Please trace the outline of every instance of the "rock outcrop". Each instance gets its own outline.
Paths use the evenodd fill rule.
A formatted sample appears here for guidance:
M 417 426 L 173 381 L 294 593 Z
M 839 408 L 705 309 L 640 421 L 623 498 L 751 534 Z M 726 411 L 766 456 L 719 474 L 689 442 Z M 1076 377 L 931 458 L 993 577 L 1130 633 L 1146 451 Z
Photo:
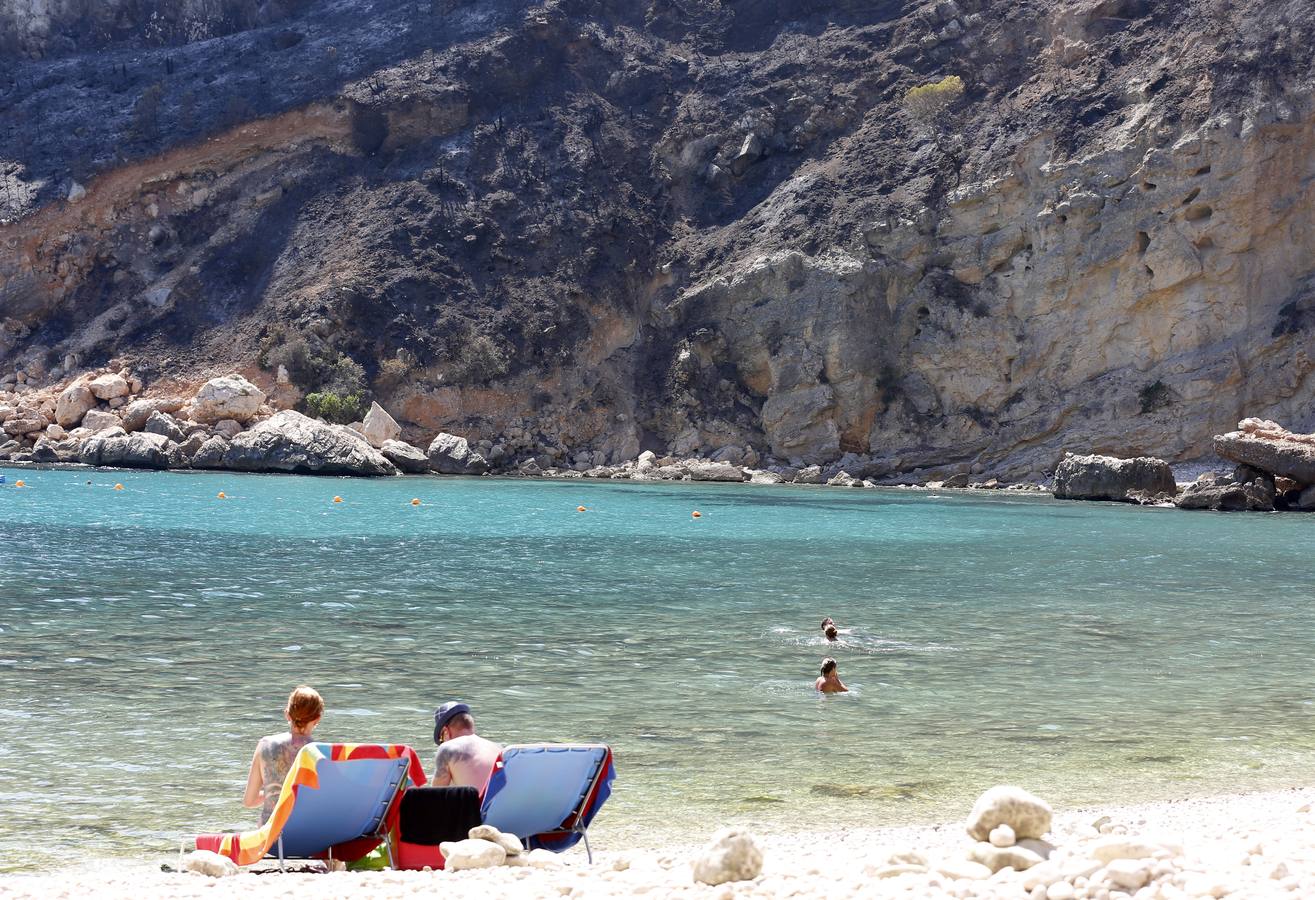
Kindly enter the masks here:
M 1238 430 L 1214 437 L 1214 449 L 1222 458 L 1277 476 L 1287 477 L 1302 486 L 1315 484 L 1315 434 L 1302 434 L 1291 432 L 1275 422 L 1252 418 L 1239 421 Z
M 341 430 L 309 418 L 294 411 L 286 410 L 277 413 L 238 435 L 228 442 L 222 458 L 222 467 L 239 471 L 286 472 L 334 475 L 396 475 L 397 467 L 360 437 L 350 437 Z M 193 465 L 203 466 L 194 459 Z
M 1245 475 L 1240 477 L 1236 475 L 1221 477 L 1207 473 L 1185 487 L 1175 500 L 1175 505 L 1182 509 L 1203 509 L 1221 511 L 1273 511 L 1275 502 L 1275 488 L 1273 480 L 1257 476 L 1247 480 Z
M 1146 457 L 1129 459 L 1092 455 L 1068 455 L 1059 464 L 1054 475 L 1054 496 L 1059 499 L 1104 500 L 1138 502 L 1140 497 L 1173 496 L 1177 490 L 1171 468 L 1164 460 Z
M 389 413 L 376 402 L 372 402 L 369 410 L 363 420 L 362 433 L 374 448 L 382 448 L 386 442 L 397 440 L 401 434 L 401 428 Z
M 422 474 L 430 470 L 430 460 L 426 453 L 418 448 L 404 442 L 396 440 L 385 440 L 380 448 L 380 452 L 400 470 L 405 473 L 412 474 Z
M 183 461 L 176 444 L 163 435 L 139 432 L 128 434 L 120 427 L 115 426 L 101 431 L 81 443 L 80 462 L 90 465 L 136 468 L 168 468 L 171 464 L 180 465 Z

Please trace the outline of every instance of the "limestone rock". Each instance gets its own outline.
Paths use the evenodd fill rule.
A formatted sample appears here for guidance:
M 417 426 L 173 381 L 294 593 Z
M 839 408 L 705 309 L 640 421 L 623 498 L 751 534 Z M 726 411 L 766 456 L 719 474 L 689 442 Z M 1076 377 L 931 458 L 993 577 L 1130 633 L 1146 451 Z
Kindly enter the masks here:
M 975 844 L 970 853 L 970 859 L 987 867 L 993 873 L 1009 866 L 1017 871 L 1024 871 L 1044 861 L 1041 856 L 1021 846 L 997 847 L 984 841 Z
M 139 398 L 127 404 L 118 414 L 122 421 L 122 426 L 129 432 L 141 430 L 154 412 L 159 412 L 171 414 L 178 411 L 185 405 L 183 400 L 176 398 Z
M 989 834 L 989 843 L 996 847 L 1001 848 L 1015 845 L 1016 841 L 1016 836 L 1011 826 L 1006 823 L 1002 823 L 991 830 Z
M 80 461 L 89 465 L 129 467 L 133 468 L 168 468 L 171 461 L 172 440 L 162 435 L 140 432 L 129 434 L 116 426 L 99 432 L 82 443 Z
M 825 482 L 830 486 L 853 487 L 859 487 L 863 486 L 863 480 L 850 475 L 846 472 L 841 471 Z
M 966 473 L 960 473 L 951 476 L 943 480 L 941 484 L 942 488 L 965 488 L 969 487 L 970 481 L 970 475 Z
M 747 881 L 756 878 L 762 870 L 763 856 L 754 838 L 749 832 L 735 828 L 724 828 L 713 835 L 709 843 L 699 851 L 692 861 L 694 880 L 703 884 L 714 885 L 737 881 Z
M 745 480 L 745 474 L 742 469 L 727 462 L 717 462 L 698 460 L 691 460 L 682 467 L 691 481 L 712 482 L 741 482 Z
M 167 413 L 152 411 L 142 430 L 146 432 L 162 435 L 177 443 L 181 444 L 188 438 L 185 434 L 175 418 Z
M 1204 480 L 1200 479 L 1186 486 L 1180 495 L 1175 498 L 1175 506 L 1184 509 L 1205 509 L 1221 511 L 1272 511 L 1274 507 L 1275 492 L 1272 486 L 1265 485 L 1258 479 L 1253 483 L 1249 482 L 1237 483 L 1230 478 L 1219 480 L 1214 479 Z
M 967 860 L 950 859 L 936 863 L 932 868 L 939 874 L 947 878 L 955 880 L 965 879 L 970 880 L 982 880 L 991 876 L 992 870 L 983 864 Z
M 240 870 L 236 863 L 229 858 L 208 850 L 194 850 L 184 857 L 182 863 L 183 870 L 213 877 L 225 877 L 239 874 Z
M 94 409 L 87 412 L 82 420 L 81 427 L 96 432 L 123 426 L 120 419 L 115 413 Z
M 1238 430 L 1214 437 L 1214 449 L 1218 455 L 1228 460 L 1250 466 L 1274 476 L 1283 476 L 1303 485 L 1315 485 L 1315 436 L 1291 432 L 1274 422 L 1250 418 L 1239 421 Z
M 750 474 L 749 482 L 753 484 L 779 484 L 783 482 L 782 476 L 774 472 L 766 471 L 756 471 Z
M 1149 457 L 1141 457 L 1129 459 L 1092 455 L 1083 456 L 1070 454 L 1063 459 L 1056 470 L 1054 496 L 1061 499 L 1129 501 L 1136 491 L 1152 496 L 1162 494 L 1174 495 L 1177 489 L 1172 471 L 1165 461 Z
M 116 398 L 123 397 L 129 394 L 129 384 L 123 376 L 115 373 L 109 373 L 94 378 L 87 385 L 94 396 L 99 399 L 108 401 Z
M 820 466 L 816 465 L 812 465 L 799 470 L 792 481 L 797 484 L 823 484 L 822 470 Z
M 471 828 L 468 834 L 468 838 L 488 841 L 500 845 L 505 851 L 507 856 L 519 856 L 525 851 L 519 838 L 513 835 L 504 833 L 493 826 L 485 824 Z
M 467 839 L 453 842 L 442 842 L 439 847 L 444 859 L 445 870 L 453 872 L 470 869 L 492 868 L 502 865 L 506 858 L 506 851 L 500 844 L 478 839 Z
M 1304 511 L 1310 511 L 1315 510 L 1315 485 L 1304 489 L 1300 494 L 1295 504 L 1295 508 Z
M 42 415 L 34 410 L 28 410 L 19 413 L 9 418 L 4 422 L 3 431 L 7 434 L 15 437 L 44 431 L 50 422 Z
M 224 468 L 224 460 L 229 450 L 230 442 L 221 435 L 215 435 L 207 439 L 196 449 L 191 453 L 190 464 L 193 468 L 208 469 L 217 469 Z M 188 439 L 188 444 L 195 440 L 200 435 L 191 435 Z
M 468 441 L 464 438 L 446 433 L 439 433 L 431 443 L 428 449 L 428 455 L 431 470 L 441 474 L 456 475 L 475 475 L 482 474 L 488 470 L 488 464 L 484 457 L 470 448 Z
M 1021 788 L 1007 785 L 993 787 L 981 795 L 975 803 L 967 819 L 966 828 L 969 835 L 978 841 L 985 842 L 989 837 L 991 830 L 1002 824 L 1009 824 L 1017 838 L 1040 838 L 1049 830 L 1053 811 L 1045 801 Z
M 214 428 L 215 432 L 229 438 L 230 440 L 242 432 L 242 426 L 237 420 L 230 418 L 226 418 L 220 420 L 214 424 Z
M 267 397 L 260 389 L 240 375 L 233 374 L 208 380 L 199 390 L 191 402 L 189 418 L 198 422 L 210 424 L 226 419 L 231 419 L 241 423 L 249 422 L 258 412 Z
M 266 471 L 369 476 L 397 474 L 397 468 L 377 450 L 370 447 L 363 440 L 348 438 L 337 429 L 291 410 L 283 410 L 231 439 L 223 458 L 223 467 L 241 471 Z
M 66 428 L 76 427 L 82 422 L 84 415 L 96 406 L 96 397 L 85 383 L 80 383 L 71 384 L 61 392 L 57 399 L 55 417 L 57 423 Z
M 1152 866 L 1147 860 L 1121 858 L 1112 860 L 1105 866 L 1105 877 L 1111 887 L 1129 893 L 1133 893 L 1150 881 Z
M 516 858 L 524 859 L 529 866 L 541 869 L 558 869 L 563 868 L 564 864 L 556 854 L 544 848 L 537 848 Z
M 429 459 L 425 452 L 411 445 L 399 440 L 385 440 L 380 447 L 380 452 L 401 471 L 410 474 L 422 474 L 429 471 Z
M 1165 849 L 1160 846 L 1143 840 L 1121 836 L 1111 836 L 1099 840 L 1085 851 L 1092 857 L 1105 865 L 1119 859 L 1135 860 L 1152 858 Z
M 362 432 L 371 445 L 381 449 L 385 442 L 397 440 L 401 433 L 401 428 L 389 413 L 376 402 L 372 402 L 369 410 L 364 418 Z

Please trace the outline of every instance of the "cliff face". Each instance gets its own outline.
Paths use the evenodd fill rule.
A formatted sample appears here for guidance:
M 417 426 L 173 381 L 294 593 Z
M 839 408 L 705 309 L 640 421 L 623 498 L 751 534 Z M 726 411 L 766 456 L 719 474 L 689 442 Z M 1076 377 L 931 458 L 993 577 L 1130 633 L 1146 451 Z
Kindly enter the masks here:
M 0 226 L 0 356 L 36 384 L 118 357 L 165 385 L 236 366 L 288 404 L 353 372 L 417 439 L 442 430 L 498 440 L 517 455 L 627 459 L 646 448 L 694 455 L 732 446 L 810 463 L 848 457 L 850 471 L 974 468 L 1017 477 L 1050 470 L 1063 449 L 1189 458 L 1209 452 L 1210 437 L 1249 413 L 1315 429 L 1315 83 L 1308 48 L 1315 40 L 1315 12 L 1305 3 L 1053 2 L 816 3 L 748 2 L 371 3 L 326 0 L 239 15 L 223 3 L 211 40 L 153 36 L 131 18 L 97 34 L 58 22 L 11 52 L 4 116 L 21 125 L 0 137 L 0 204 L 10 222 Z M 933 133 L 913 127 L 900 105 L 907 88 L 958 73 L 969 90 Z

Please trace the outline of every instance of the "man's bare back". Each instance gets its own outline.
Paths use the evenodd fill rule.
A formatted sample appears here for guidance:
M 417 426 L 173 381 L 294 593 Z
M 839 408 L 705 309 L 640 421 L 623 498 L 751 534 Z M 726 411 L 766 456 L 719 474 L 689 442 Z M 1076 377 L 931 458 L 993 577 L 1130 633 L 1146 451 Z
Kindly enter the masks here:
M 432 783 L 436 786 L 470 786 L 479 789 L 483 788 L 502 749 L 501 745 L 475 734 L 468 734 L 445 741 L 439 746 L 436 757 L 436 770 Z

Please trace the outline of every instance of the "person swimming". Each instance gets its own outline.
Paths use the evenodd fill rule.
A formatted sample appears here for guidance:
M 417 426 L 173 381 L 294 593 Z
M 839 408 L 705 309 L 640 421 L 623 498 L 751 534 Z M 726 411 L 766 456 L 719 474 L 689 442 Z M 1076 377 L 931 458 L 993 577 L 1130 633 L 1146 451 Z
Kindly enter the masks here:
M 820 670 L 820 675 L 815 682 L 815 690 L 825 694 L 846 692 L 850 691 L 841 681 L 838 675 L 836 659 L 828 657 L 823 659 Z
M 824 627 L 824 634 L 828 642 L 835 642 L 838 640 L 839 632 L 834 624 L 830 624 Z

